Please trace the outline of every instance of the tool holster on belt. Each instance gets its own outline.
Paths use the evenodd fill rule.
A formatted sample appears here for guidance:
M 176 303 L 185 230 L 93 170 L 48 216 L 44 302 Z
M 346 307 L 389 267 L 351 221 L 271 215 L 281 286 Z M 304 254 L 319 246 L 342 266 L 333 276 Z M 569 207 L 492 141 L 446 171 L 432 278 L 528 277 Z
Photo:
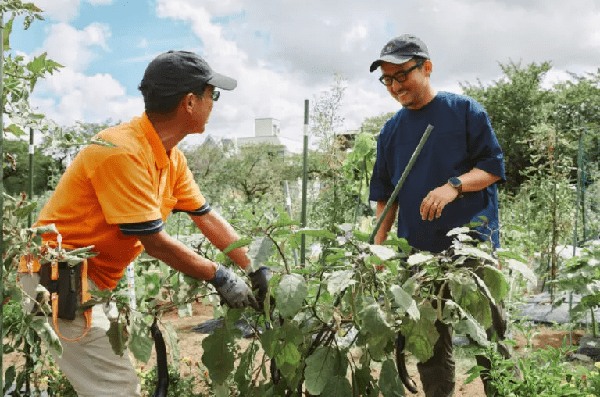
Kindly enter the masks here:
M 52 311 L 53 324 L 56 332 L 60 338 L 66 341 L 77 341 L 83 338 L 87 334 L 91 327 L 91 308 L 85 310 L 83 313 L 86 325 L 81 336 L 73 339 L 69 339 L 62 336 L 59 330 L 58 323 L 58 318 L 71 321 L 75 319 L 79 306 L 91 298 L 88 290 L 87 267 L 87 261 L 85 258 L 82 262 L 72 265 L 66 262 L 56 262 L 40 264 L 38 260 L 27 257 L 22 257 L 19 266 L 19 273 L 40 273 L 40 284 L 44 286 L 50 294 L 50 300 Z

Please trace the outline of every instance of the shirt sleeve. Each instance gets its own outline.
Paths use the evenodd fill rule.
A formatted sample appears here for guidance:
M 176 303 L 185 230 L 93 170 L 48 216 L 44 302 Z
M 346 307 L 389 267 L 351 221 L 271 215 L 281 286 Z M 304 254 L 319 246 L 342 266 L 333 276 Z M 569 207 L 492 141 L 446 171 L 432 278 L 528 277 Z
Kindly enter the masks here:
M 141 223 L 161 219 L 160 206 L 156 199 L 149 171 L 142 161 L 127 152 L 117 151 L 106 156 L 100 161 L 96 163 L 96 167 L 91 172 L 90 178 L 107 223 L 112 224 L 118 224 Z
M 501 178 L 498 183 L 505 182 L 505 170 L 503 153 L 492 127 L 488 116 L 483 107 L 476 102 L 473 102 L 467 119 L 468 140 L 467 144 L 470 158 L 472 162 L 472 168 L 480 169 Z

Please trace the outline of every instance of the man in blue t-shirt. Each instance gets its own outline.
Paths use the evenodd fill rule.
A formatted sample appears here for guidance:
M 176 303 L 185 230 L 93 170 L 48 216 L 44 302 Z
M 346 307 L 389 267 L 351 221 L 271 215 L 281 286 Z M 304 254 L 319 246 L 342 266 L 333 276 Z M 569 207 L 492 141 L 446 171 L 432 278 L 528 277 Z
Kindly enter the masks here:
M 371 64 L 370 71 L 381 69 L 381 82 L 402 107 L 384 126 L 378 138 L 377 155 L 370 186 L 370 201 L 377 201 L 377 217 L 379 218 L 422 136 L 430 123 L 434 128 L 403 185 L 396 202 L 387 214 L 375 239 L 375 244 L 381 244 L 386 238 L 397 216 L 398 225 L 397 234 L 418 250 L 440 252 L 449 248 L 452 241 L 446 234 L 452 229 L 473 222 L 481 222 L 480 216 L 487 217 L 487 224 L 478 227 L 477 237 L 490 240 L 498 248 L 498 201 L 496 184 L 505 181 L 503 154 L 493 131 L 488 117 L 482 106 L 471 98 L 446 92 L 436 92 L 429 82 L 433 67 L 426 44 L 412 35 L 403 35 L 389 41 L 382 50 L 379 58 Z M 436 328 L 441 333 L 431 360 L 417 364 L 426 397 L 451 397 L 454 390 L 454 361 L 452 357 L 452 327 L 437 321 Z M 500 340 L 504 338 L 505 322 L 498 307 L 493 307 L 494 326 L 487 334 L 496 333 Z M 485 357 L 478 357 L 478 363 L 487 367 Z

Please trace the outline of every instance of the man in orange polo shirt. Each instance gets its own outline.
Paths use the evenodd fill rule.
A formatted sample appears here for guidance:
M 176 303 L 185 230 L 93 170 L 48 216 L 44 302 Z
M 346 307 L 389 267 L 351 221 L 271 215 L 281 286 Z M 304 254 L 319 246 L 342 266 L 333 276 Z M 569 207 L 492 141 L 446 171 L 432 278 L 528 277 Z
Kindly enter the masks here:
M 214 103 L 220 97 L 216 88 L 231 90 L 237 86 L 236 80 L 214 72 L 204 59 L 193 53 L 181 51 L 170 51 L 157 57 L 148 65 L 139 88 L 144 97 L 145 112 L 141 117 L 99 133 L 95 138 L 105 144 L 91 144 L 78 154 L 61 179 L 53 195 L 41 212 L 36 226 L 55 224 L 61 236 L 63 248 L 77 248 L 93 245 L 98 255 L 88 260 L 88 273 L 91 289 L 113 289 L 131 261 L 143 251 L 191 277 L 209 281 L 227 304 L 233 307 L 258 306 L 250 288 L 241 278 L 225 267 L 199 255 L 164 232 L 164 221 L 173 210 L 186 212 L 212 244 L 222 251 L 239 237 L 232 226 L 212 209 L 200 192 L 183 154 L 176 146 L 188 134 L 203 133 Z M 114 354 L 105 334 L 109 324 L 104 308 L 97 306 L 93 309 L 91 330 L 78 342 L 63 342 L 63 354 L 58 360 L 59 365 L 80 396 L 140 396 L 139 380 L 127 354 L 121 357 Z M 59 320 L 60 331 L 68 339 L 80 334 L 85 320 L 79 316 L 73 321 Z M 249 274 L 254 288 L 266 289 L 269 276 L 268 269 L 262 268 Z M 245 248 L 238 248 L 227 254 L 241 269 L 248 269 L 250 264 Z M 57 234 L 47 234 L 42 237 L 49 245 L 57 244 Z M 24 281 L 30 288 L 39 281 L 36 273 Z

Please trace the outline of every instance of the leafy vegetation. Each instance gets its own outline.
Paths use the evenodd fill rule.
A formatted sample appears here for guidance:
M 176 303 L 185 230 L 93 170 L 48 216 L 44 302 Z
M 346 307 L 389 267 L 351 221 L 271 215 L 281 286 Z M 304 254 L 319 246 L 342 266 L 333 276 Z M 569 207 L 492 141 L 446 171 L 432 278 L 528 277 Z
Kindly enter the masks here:
M 274 273 L 264 313 L 222 308 L 213 289 L 145 255 L 136 260 L 135 310 L 124 279 L 115 291 L 95 293 L 91 304 L 115 301 L 120 314 L 108 333 L 116 353 L 122 354 L 127 347 L 142 362 L 148 361 L 153 347 L 148 327 L 157 318 L 170 346 L 171 395 L 196 396 L 199 383 L 216 396 L 290 395 L 304 387 L 311 395 L 403 396 L 393 357 L 394 342 L 399 331 L 406 337 L 406 349 L 419 360 L 430 358 L 437 336 L 433 322 L 441 319 L 480 344 L 494 365 L 489 377 L 502 395 L 568 396 L 600 393 L 600 370 L 578 368 L 564 362 L 571 351 L 567 348 L 536 351 L 519 358 L 516 364 L 524 376 L 522 381 L 510 376 L 516 362 L 502 359 L 487 340 L 484 331 L 490 322 L 489 303 L 521 294 L 525 279 L 535 285 L 535 273 L 558 290 L 579 292 L 583 297 L 575 312 L 586 313 L 600 306 L 598 280 L 598 245 L 586 244 L 581 255 L 561 264 L 556 247 L 574 241 L 578 244 L 600 230 L 599 199 L 592 194 L 580 201 L 582 151 L 587 155 L 586 185 L 590 192 L 598 191 L 600 72 L 577 77 L 548 89 L 543 86 L 544 77 L 551 68 L 550 62 L 523 66 L 512 62 L 501 66 L 504 76 L 489 86 L 465 84 L 463 90 L 483 103 L 506 155 L 507 183 L 501 188 L 502 250 L 495 259 L 485 244 L 477 246 L 466 235 L 467 228 L 453 231 L 458 243 L 442 254 L 412 253 L 407 242 L 392 235 L 384 247 L 367 244 L 374 215 L 367 196 L 377 134 L 390 114 L 365 120 L 348 151 L 343 150 L 337 133 L 345 88 L 343 76 L 335 75 L 333 86 L 314 101 L 310 131 L 319 138 L 320 147 L 309 155 L 309 174 L 315 188 L 307 228 L 300 229 L 295 211 L 289 214 L 281 209 L 286 200 L 282 184 L 299 179 L 301 158 L 277 156 L 278 148 L 262 145 L 232 153 L 216 148 L 186 148 L 187 162 L 207 197 L 244 237 L 236 246 L 249 244 L 256 236 L 271 239 L 275 247 L 267 263 Z M 63 129 L 30 109 L 29 98 L 38 81 L 62 67 L 44 54 L 29 60 L 12 52 L 10 37 L 16 17 L 24 16 L 25 27 L 42 17 L 38 7 L 16 0 L 1 1 L 0 9 L 10 17 L 4 28 L 4 114 L 9 122 L 4 132 L 19 140 L 31 127 L 43 133 L 46 157 L 37 153 L 36 167 L 53 171 L 36 179 L 37 202 L 19 194 L 26 170 L 24 144 L 18 140 L 5 145 L 11 157 L 3 157 L 7 193 L 3 205 L 3 324 L 4 351 L 29 357 L 25 365 L 10 365 L 4 373 L 5 391 L 14 384 L 18 391 L 31 385 L 58 397 L 74 393 L 47 354 L 45 349 L 61 350 L 60 340 L 44 318 L 22 313 L 19 302 L 27 300 L 17 282 L 16 267 L 21 256 L 31 254 L 49 262 L 58 258 L 76 261 L 90 254 L 86 248 L 75 253 L 40 247 L 39 235 L 49 229 L 28 229 L 26 219 L 35 211 L 64 169 L 61 160 L 73 155 L 107 124 L 82 124 Z M 190 315 L 193 301 L 214 306 L 216 317 L 224 317 L 224 325 L 202 341 L 203 355 L 192 360 L 180 357 L 177 334 L 171 323 L 162 319 L 164 313 L 175 308 L 181 316 Z M 228 258 L 214 249 L 189 220 L 177 213 L 167 221 L 167 231 L 207 257 L 226 263 Z M 300 265 L 296 257 L 303 236 L 319 247 Z M 248 323 L 256 335 L 248 343 L 242 343 L 237 321 Z M 145 392 L 150 394 L 156 374 L 152 369 L 140 372 Z M 579 214 L 589 222 L 587 227 L 576 223 Z M 537 266 L 529 267 L 539 253 L 542 257 Z M 473 368 L 472 379 L 482 368 Z

